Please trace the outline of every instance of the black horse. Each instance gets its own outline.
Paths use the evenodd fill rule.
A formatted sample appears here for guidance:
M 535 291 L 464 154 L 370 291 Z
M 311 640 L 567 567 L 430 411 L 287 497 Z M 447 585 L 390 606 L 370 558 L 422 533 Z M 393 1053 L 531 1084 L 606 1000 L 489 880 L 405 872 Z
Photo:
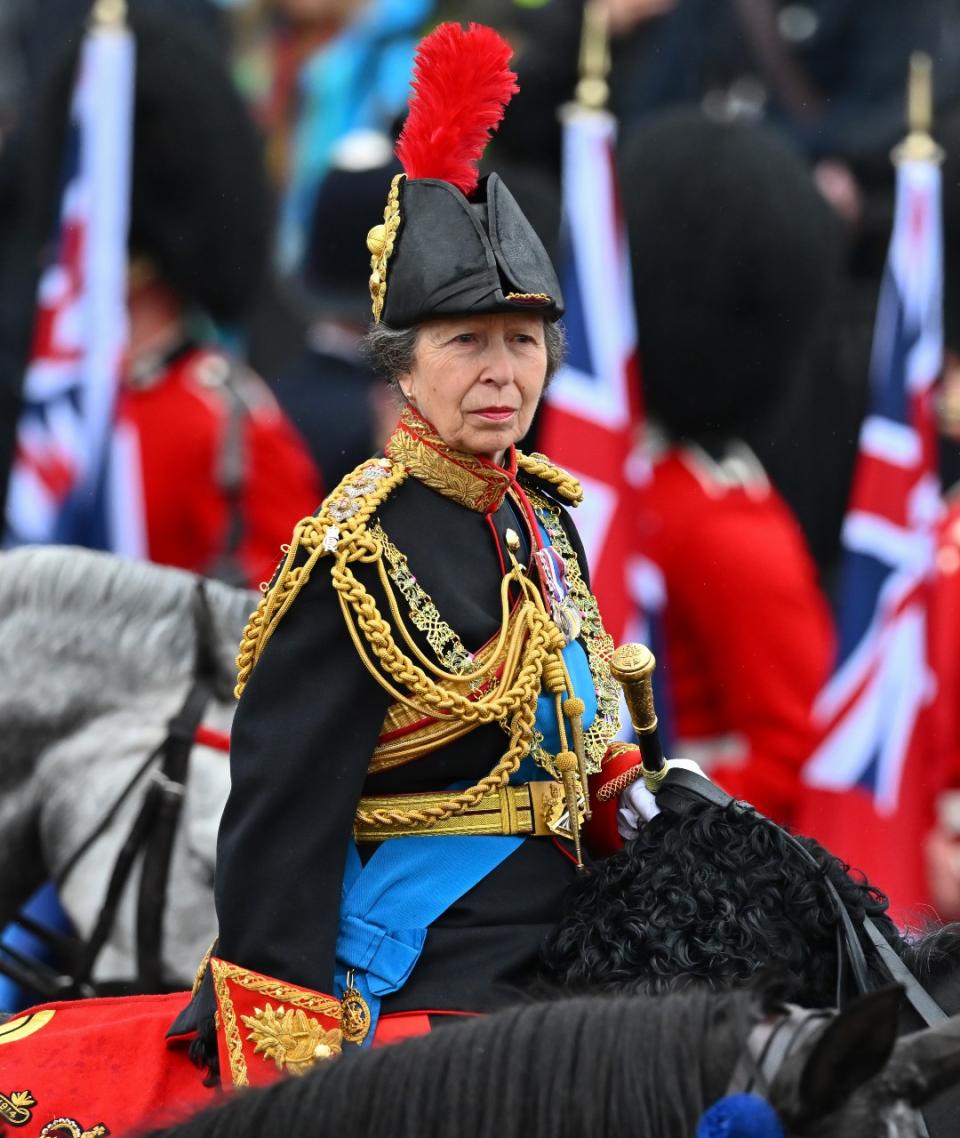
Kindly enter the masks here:
M 567 915 L 544 946 L 544 971 L 550 982 L 570 991 L 660 993 L 701 986 L 717 991 L 747 985 L 764 973 L 776 976 L 794 1001 L 809 1007 L 842 1005 L 857 988 L 875 988 L 891 983 L 890 960 L 899 961 L 946 1013 L 960 1012 L 960 924 L 943 926 L 914 940 L 904 938 L 888 916 L 884 893 L 810 838 L 792 836 L 743 803 L 687 800 L 680 809 L 667 809 L 643 827 L 637 838 L 575 882 Z M 955 1134 L 960 1116 L 960 1093 L 954 1091 L 927 1113 L 932 1134 Z M 901 1031 L 917 1030 L 924 1023 L 906 1000 L 901 1010 Z M 858 954 L 863 975 L 856 977 L 850 953 Z
M 750 991 L 715 993 L 699 990 L 660 997 L 583 997 L 517 1008 L 382 1049 L 322 1065 L 301 1079 L 286 1079 L 269 1088 L 242 1093 L 155 1138 L 383 1138 L 441 1138 L 455 1132 L 461 1138 L 676 1138 L 710 1135 L 781 1135 L 785 1138 L 875 1138 L 882 1134 L 911 1138 L 920 1133 L 915 1108 L 960 1075 L 960 1018 L 895 1043 L 898 991 L 890 989 L 861 998 L 841 1014 L 804 1012 Z M 748 1090 L 751 1097 L 727 1097 Z

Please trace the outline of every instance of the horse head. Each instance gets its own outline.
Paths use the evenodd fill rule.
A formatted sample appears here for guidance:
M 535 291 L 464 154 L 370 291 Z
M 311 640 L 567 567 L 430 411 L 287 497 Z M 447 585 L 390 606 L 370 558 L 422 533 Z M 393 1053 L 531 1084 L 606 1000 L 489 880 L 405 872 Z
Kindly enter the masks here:
M 233 713 L 234 658 L 244 623 L 257 598 L 255 593 L 207 581 L 205 619 L 196 616 L 197 579 L 190 573 L 81 549 L 44 547 L 0 554 L 0 928 L 44 879 L 68 874 L 62 890 L 69 914 L 82 935 L 94 926 L 110 866 L 153 775 L 153 761 L 202 664 L 209 682 L 203 724 L 208 738 L 227 738 Z M 169 923 L 170 975 L 188 981 L 196 962 L 196 943 L 213 938 L 212 873 L 216 824 L 228 787 L 226 755 L 198 745 L 191 755 L 183 815 L 173 852 L 173 872 L 178 876 Z M 128 901 L 114 937 L 105 947 L 104 966 L 131 976 Z

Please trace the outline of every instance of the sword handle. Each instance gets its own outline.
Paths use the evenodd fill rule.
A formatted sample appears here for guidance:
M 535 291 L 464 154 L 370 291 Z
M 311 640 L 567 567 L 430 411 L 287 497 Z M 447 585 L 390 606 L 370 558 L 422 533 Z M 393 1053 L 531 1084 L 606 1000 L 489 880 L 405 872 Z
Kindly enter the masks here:
M 610 661 L 610 672 L 622 687 L 641 754 L 645 774 L 655 776 L 665 769 L 665 760 L 657 729 L 658 725 L 653 696 L 652 679 L 656 664 L 654 655 L 645 645 L 637 643 L 623 644 L 615 650 Z

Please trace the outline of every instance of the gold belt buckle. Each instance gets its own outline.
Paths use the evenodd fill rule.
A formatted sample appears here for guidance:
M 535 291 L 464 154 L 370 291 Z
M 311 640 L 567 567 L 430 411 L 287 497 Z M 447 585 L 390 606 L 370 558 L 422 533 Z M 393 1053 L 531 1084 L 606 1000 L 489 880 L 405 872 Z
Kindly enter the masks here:
M 565 795 L 561 784 L 552 780 L 537 780 L 527 784 L 530 794 L 534 825 L 533 834 L 540 836 L 557 836 L 565 838 L 571 837 L 569 829 L 565 824 L 566 806 Z

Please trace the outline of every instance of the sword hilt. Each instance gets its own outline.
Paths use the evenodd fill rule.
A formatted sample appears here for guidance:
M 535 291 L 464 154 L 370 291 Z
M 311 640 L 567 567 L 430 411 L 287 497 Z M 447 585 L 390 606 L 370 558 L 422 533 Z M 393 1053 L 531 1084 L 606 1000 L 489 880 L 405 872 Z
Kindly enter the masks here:
M 667 770 L 658 731 L 658 722 L 654 702 L 652 681 L 656 663 L 653 653 L 644 644 L 630 643 L 622 645 L 615 650 L 610 661 L 610 672 L 622 687 L 641 754 L 645 780 L 651 789 L 664 777 Z

